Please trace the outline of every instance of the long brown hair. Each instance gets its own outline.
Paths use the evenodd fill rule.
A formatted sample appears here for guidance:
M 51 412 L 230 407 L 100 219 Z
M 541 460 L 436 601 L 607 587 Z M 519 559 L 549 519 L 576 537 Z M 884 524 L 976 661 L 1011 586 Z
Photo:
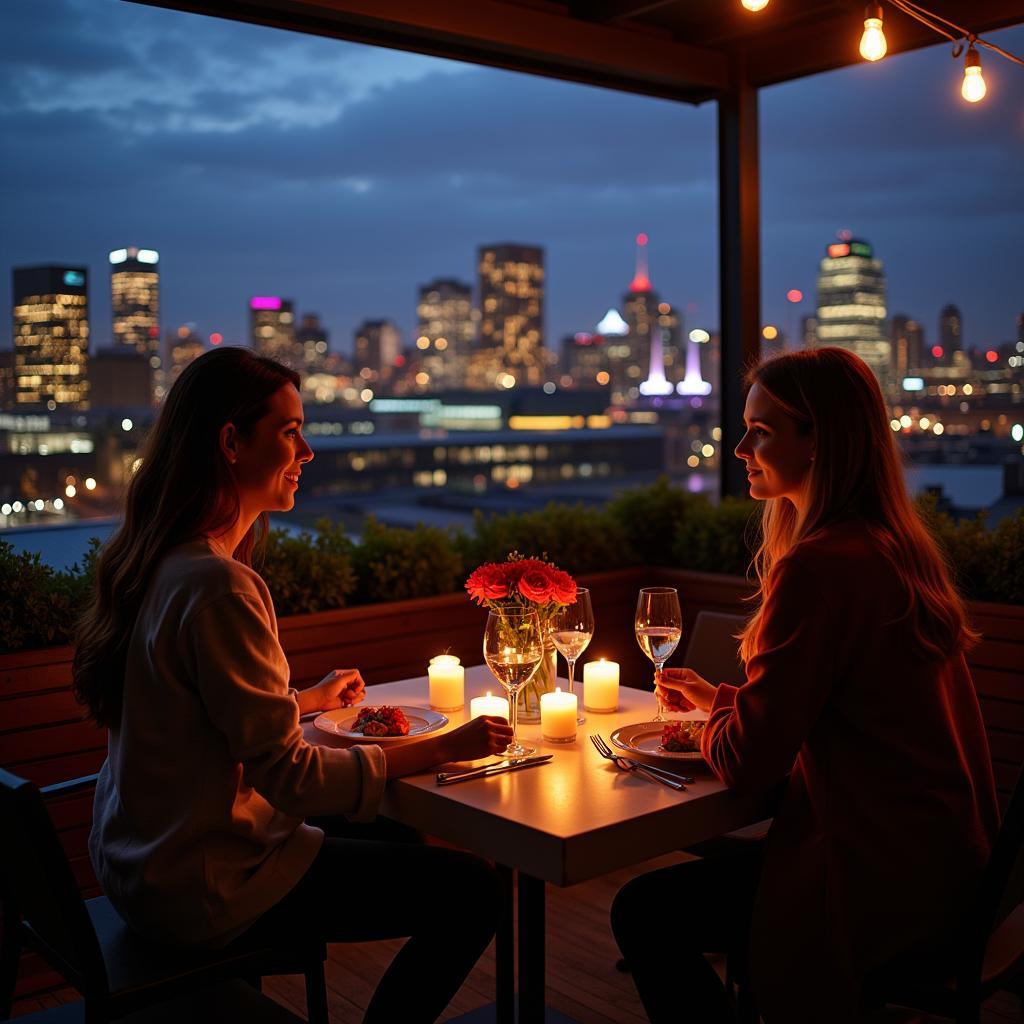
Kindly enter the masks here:
M 243 438 L 266 413 L 270 397 L 287 384 L 299 387 L 299 375 L 280 364 L 241 348 L 228 347 L 207 352 L 186 367 L 171 389 L 147 439 L 141 461 L 126 490 L 123 525 L 103 548 L 97 564 L 94 599 L 78 624 L 72 686 L 76 697 L 99 726 L 110 726 L 119 723 L 129 641 L 147 588 L 164 554 L 172 547 L 202 535 L 231 527 L 239 513 L 238 497 L 230 469 L 218 446 L 221 427 L 230 422 Z M 248 564 L 267 527 L 262 514 L 234 551 L 234 558 Z
M 975 643 L 979 637 L 968 625 L 965 607 L 952 582 L 946 561 L 907 494 L 901 461 L 880 387 L 868 364 L 851 352 L 833 346 L 780 355 L 754 366 L 746 375 L 747 387 L 756 384 L 794 420 L 800 433 L 814 438 L 815 456 L 809 467 L 808 502 L 803 516 L 788 498 L 768 499 L 764 504 L 760 543 L 752 563 L 758 584 L 757 609 L 741 635 L 741 655 L 746 662 L 757 652 L 757 635 L 764 602 L 770 599 L 773 568 L 796 546 L 834 523 L 854 519 L 864 523 L 901 581 L 907 602 L 903 617 L 924 657 L 949 657 Z

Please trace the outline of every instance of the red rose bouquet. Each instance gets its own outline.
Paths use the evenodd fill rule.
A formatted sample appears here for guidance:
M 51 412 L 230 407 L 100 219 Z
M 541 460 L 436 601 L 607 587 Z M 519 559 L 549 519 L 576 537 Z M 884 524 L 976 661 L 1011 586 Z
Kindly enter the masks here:
M 537 611 L 545 635 L 549 632 L 551 618 L 556 609 L 575 602 L 577 586 L 572 577 L 544 559 L 526 558 L 513 551 L 506 562 L 485 564 L 476 569 L 467 580 L 465 586 L 470 597 L 480 605 L 496 610 L 514 607 L 524 607 Z M 521 720 L 538 721 L 540 693 L 554 690 L 556 676 L 555 651 L 550 639 L 545 638 L 545 659 L 531 680 L 519 693 L 519 715 Z

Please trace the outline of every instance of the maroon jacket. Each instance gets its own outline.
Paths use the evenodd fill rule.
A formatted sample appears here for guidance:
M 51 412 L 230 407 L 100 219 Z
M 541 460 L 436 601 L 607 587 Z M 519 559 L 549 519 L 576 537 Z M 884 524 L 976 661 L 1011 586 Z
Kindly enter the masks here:
M 979 879 L 999 823 L 990 755 L 975 690 L 964 657 L 930 661 L 917 650 L 906 620 L 907 597 L 898 577 L 863 525 L 850 523 L 830 528 L 820 537 L 800 544 L 776 566 L 770 598 L 764 606 L 756 654 L 748 664 L 745 686 L 720 685 L 701 746 L 706 760 L 727 786 L 745 790 L 762 789 L 792 775 L 768 838 L 751 933 L 751 966 L 762 1015 L 771 1024 L 854 1019 L 864 973 L 894 957 L 948 937 Z

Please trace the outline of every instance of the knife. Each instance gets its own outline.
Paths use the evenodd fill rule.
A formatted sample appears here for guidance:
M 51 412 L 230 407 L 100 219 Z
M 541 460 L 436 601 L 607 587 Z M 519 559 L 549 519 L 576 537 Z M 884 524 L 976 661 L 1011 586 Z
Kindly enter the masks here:
M 437 774 L 436 779 L 438 785 L 447 785 L 469 780 L 523 769 L 546 763 L 551 760 L 553 755 L 547 754 L 503 761 L 473 769 L 468 769 L 463 771 L 441 772 Z

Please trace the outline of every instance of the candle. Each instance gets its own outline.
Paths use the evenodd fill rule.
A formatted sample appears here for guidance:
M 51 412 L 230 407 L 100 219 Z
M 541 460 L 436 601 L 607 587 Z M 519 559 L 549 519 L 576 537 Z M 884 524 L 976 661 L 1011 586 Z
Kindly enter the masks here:
M 470 702 L 470 717 L 474 718 L 486 715 L 502 717 L 507 720 L 509 716 L 509 703 L 506 698 L 498 696 L 492 696 L 491 692 L 487 691 L 486 696 L 472 698 Z
M 443 654 L 431 659 L 428 668 L 429 690 L 429 703 L 433 709 L 446 712 L 461 710 L 464 706 L 464 669 L 455 655 Z
M 608 713 L 617 711 L 619 692 L 619 664 L 602 659 L 597 662 L 591 662 L 584 665 L 584 676 L 583 689 L 585 710 L 597 713 Z
M 541 693 L 540 703 L 542 735 L 545 741 L 566 743 L 575 741 L 576 735 L 578 701 L 574 694 L 563 692 L 559 687 L 552 693 Z

